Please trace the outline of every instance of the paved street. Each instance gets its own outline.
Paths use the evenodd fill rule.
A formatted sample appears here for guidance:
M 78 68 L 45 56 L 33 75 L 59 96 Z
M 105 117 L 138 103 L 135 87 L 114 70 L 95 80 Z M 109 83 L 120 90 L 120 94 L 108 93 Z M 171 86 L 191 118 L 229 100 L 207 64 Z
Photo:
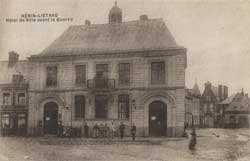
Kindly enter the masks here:
M 112 143 L 106 145 L 101 143 L 95 144 L 87 144 L 85 141 L 82 145 L 58 144 L 49 145 L 41 142 L 45 138 L 24 138 L 6 137 L 0 138 L 0 161 L 62 161 L 107 160 L 135 160 L 144 161 L 153 160 L 158 161 L 162 160 L 167 161 L 181 161 L 185 160 L 192 161 L 246 161 L 250 160 L 250 130 L 243 129 L 235 130 L 213 129 L 208 129 L 204 130 L 197 130 L 197 146 L 195 151 L 190 151 L 188 148 L 189 139 L 152 139 L 157 141 L 161 140 L 160 144 L 153 144 L 140 142 L 134 143 L 116 143 L 120 141 Z

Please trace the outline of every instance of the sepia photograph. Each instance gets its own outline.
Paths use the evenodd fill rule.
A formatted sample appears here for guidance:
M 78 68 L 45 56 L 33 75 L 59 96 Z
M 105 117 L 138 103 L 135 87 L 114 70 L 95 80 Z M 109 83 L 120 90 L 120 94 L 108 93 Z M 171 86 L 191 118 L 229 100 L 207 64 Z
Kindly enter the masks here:
M 0 0 L 0 161 L 250 161 L 250 0 L 36 0 Z

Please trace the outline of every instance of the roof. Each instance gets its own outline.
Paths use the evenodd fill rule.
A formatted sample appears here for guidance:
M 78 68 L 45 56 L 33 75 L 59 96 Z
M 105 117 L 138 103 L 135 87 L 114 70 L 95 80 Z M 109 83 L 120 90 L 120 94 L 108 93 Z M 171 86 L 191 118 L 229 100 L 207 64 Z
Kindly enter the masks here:
M 234 94 L 224 100 L 220 103 L 218 104 L 231 104 L 229 103 L 233 102 L 234 99 L 237 94 Z
M 178 46 L 176 42 L 166 26 L 162 19 L 150 19 L 146 20 L 141 20 L 110 24 L 99 24 L 83 25 L 71 26 L 60 36 L 50 45 L 37 56 L 51 56 L 72 55 L 76 55 L 89 54 L 99 52 L 121 51 L 138 50 L 144 50 L 148 49 L 152 50 L 157 49 L 169 49 L 184 48 L 179 46 Z
M 201 95 L 201 93 L 197 83 L 196 82 L 192 90 L 193 94 L 199 96 Z
M 22 74 L 24 77 L 24 79 L 28 80 L 28 76 L 29 68 L 28 61 L 26 60 L 19 60 L 13 67 L 9 67 L 8 64 L 10 62 L 6 61 L 0 61 L 0 68 L 1 66 L 0 71 L 1 75 L 0 76 L 0 84 L 8 84 L 12 82 L 12 75 L 15 74 Z

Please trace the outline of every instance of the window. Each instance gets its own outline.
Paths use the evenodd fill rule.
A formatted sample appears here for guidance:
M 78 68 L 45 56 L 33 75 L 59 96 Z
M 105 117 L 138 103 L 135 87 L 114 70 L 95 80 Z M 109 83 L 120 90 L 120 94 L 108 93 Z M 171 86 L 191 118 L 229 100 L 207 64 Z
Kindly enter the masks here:
M 96 77 L 100 79 L 108 78 L 108 64 L 96 64 Z
M 26 114 L 18 114 L 18 128 L 25 128 L 26 124 Z
M 47 87 L 50 87 L 57 86 L 57 67 L 55 66 L 50 66 L 48 67 L 47 68 L 47 78 L 46 83 Z
M 108 110 L 108 97 L 105 95 L 97 95 L 95 98 L 95 117 L 98 118 L 107 118 Z
M 123 95 L 119 95 L 118 98 L 118 118 L 121 119 L 128 119 L 129 117 L 129 95 L 121 94 Z
M 3 105 L 11 105 L 11 102 L 10 93 L 3 93 Z
M 122 85 L 128 85 L 130 82 L 130 64 L 128 63 L 120 63 L 119 66 L 119 84 Z
M 75 84 L 78 85 L 84 85 L 86 81 L 86 66 L 84 65 L 76 65 L 75 68 L 76 77 L 75 78 Z
M 17 98 L 17 104 L 22 105 L 24 105 L 26 101 L 25 100 L 25 93 L 18 93 Z
M 163 62 L 152 62 L 151 65 L 151 83 L 154 84 L 164 84 L 165 82 L 165 63 Z
M 78 95 L 76 96 L 75 97 L 75 118 L 84 118 L 85 114 L 85 97 L 82 95 Z
M 108 86 L 108 64 L 97 64 L 96 67 L 96 75 L 95 80 L 94 84 L 95 82 L 95 87 L 98 88 L 107 88 Z
M 2 114 L 1 120 L 2 128 L 10 128 L 10 115 L 8 114 Z

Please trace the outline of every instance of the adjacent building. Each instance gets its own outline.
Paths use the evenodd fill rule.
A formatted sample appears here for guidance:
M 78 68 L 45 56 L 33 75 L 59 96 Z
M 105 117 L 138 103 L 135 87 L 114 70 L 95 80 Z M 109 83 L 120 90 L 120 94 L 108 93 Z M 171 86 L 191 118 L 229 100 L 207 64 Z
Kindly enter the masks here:
M 201 109 L 200 100 L 201 94 L 198 86 L 196 82 L 194 86 L 192 89 L 186 89 L 185 92 L 185 123 L 187 127 L 199 127 L 200 125 L 200 107 Z
M 21 61 L 17 62 L 13 68 L 10 63 L 6 61 L 7 62 L 0 62 L 1 70 L 0 83 L 1 81 L 0 88 L 0 123 L 0 127 L 1 135 L 16 135 L 18 136 L 27 134 L 28 108 L 28 90 L 29 86 L 27 81 L 28 67 L 27 61 Z
M 209 128 L 214 127 L 218 127 L 220 121 L 219 120 L 220 115 L 219 114 L 217 110 L 217 104 L 228 97 L 228 87 L 223 85 L 219 85 L 218 87 L 214 87 L 210 82 L 206 82 L 205 84 L 205 88 L 201 96 L 201 102 L 200 117 L 200 121 L 201 127 L 207 127 Z
M 137 136 L 181 136 L 184 130 L 185 112 L 184 102 L 185 98 L 185 80 L 186 58 L 186 49 L 178 45 L 162 19 L 151 19 L 146 15 L 141 15 L 138 20 L 126 22 L 123 22 L 123 14 L 121 9 L 115 4 L 109 12 L 107 24 L 93 24 L 87 19 L 84 25 L 70 26 L 64 33 L 38 55 L 33 55 L 28 58 L 28 82 L 29 86 L 28 91 L 28 135 L 35 135 L 42 130 L 42 134 L 57 134 L 58 122 L 61 122 L 64 127 L 75 128 L 81 128 L 86 121 L 90 127 L 90 133 L 95 124 L 106 124 L 110 125 L 113 121 L 117 127 L 122 121 L 125 125 L 125 133 L 129 136 L 131 123 L 134 123 L 137 127 Z
M 242 92 L 237 93 L 232 95 L 220 103 L 219 102 L 218 108 L 220 115 L 220 127 L 234 128 L 238 128 L 249 127 L 250 123 L 250 100 L 248 96 L 248 94 L 244 94 L 243 89 Z

